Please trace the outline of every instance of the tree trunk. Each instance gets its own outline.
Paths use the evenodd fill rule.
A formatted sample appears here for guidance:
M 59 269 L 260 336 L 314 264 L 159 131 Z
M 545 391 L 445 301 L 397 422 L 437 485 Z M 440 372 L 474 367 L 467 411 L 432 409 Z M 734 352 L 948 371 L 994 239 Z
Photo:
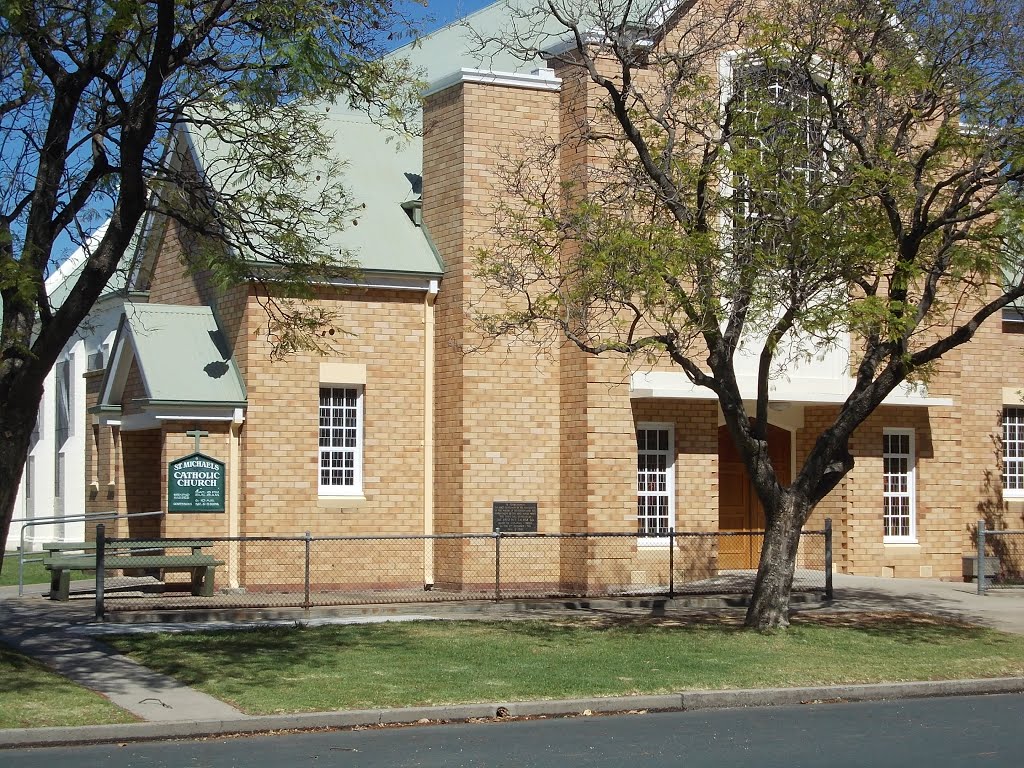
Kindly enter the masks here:
M 788 613 L 801 527 L 798 520 L 799 507 L 789 493 L 782 493 L 773 512 L 766 509 L 767 523 L 758 571 L 749 608 L 745 620 L 745 626 L 763 631 L 789 627 Z
M 18 489 L 27 457 L 43 391 L 41 379 L 35 386 L 24 386 L 24 381 L 9 389 L 10 396 L 0 402 L 0 542 L 6 542 L 12 519 L 15 515 L 15 507 Z M 0 546 L 0 568 L 3 563 L 3 548 Z M 23 378 L 27 375 L 23 372 L 19 375 Z

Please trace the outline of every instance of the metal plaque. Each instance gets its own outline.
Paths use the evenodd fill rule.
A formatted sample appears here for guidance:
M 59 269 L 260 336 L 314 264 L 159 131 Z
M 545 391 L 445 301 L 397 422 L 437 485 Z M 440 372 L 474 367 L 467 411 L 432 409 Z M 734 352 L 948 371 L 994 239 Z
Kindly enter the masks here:
M 500 529 L 501 532 L 538 532 L 538 502 L 510 501 L 494 501 L 492 505 L 492 517 L 493 521 L 492 530 Z

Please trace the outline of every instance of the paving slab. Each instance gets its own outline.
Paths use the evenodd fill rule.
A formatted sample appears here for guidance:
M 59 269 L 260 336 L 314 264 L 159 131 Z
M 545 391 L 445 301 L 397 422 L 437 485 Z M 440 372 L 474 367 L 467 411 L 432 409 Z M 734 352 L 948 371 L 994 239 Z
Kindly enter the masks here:
M 66 677 L 105 696 L 116 705 L 147 721 L 226 719 L 244 719 L 245 714 L 225 703 L 138 664 L 93 638 L 66 631 L 72 626 L 88 620 L 88 611 L 74 608 L 55 610 L 38 597 L 0 600 L 0 641 L 40 661 Z
M 835 574 L 834 579 L 835 598 L 829 606 L 793 606 L 798 611 L 895 611 L 923 614 L 964 621 L 1011 633 L 1024 634 L 1024 588 L 989 589 L 985 595 L 978 595 L 976 583 L 913 579 L 878 578 Z

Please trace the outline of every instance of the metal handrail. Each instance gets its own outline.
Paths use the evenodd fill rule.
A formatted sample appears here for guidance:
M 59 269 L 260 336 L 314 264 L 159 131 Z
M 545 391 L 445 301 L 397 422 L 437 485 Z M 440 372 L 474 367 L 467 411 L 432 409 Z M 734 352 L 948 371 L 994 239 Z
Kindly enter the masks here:
M 32 518 L 24 519 L 19 538 L 18 577 L 18 596 L 22 597 L 24 593 L 24 564 L 28 562 L 42 562 L 43 558 L 26 559 L 25 536 L 26 528 L 51 524 L 55 522 L 86 522 L 137 518 L 164 515 L 163 511 L 155 511 L 120 515 L 115 511 L 108 512 L 86 513 L 79 515 L 45 517 L 47 518 Z

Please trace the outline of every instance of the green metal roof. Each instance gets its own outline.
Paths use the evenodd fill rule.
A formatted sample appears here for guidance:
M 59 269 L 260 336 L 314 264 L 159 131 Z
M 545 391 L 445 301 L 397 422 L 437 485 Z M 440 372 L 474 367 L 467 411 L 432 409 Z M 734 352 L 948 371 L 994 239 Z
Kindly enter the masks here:
M 205 306 L 187 306 L 152 304 L 126 304 L 121 334 L 130 341 L 150 402 L 245 405 L 246 397 L 241 377 L 233 359 L 227 341 L 218 326 L 212 308 Z
M 415 203 L 419 199 L 421 142 L 418 137 L 405 136 L 372 122 L 368 116 L 339 105 L 330 105 L 323 128 L 333 139 L 333 156 L 342 162 L 341 182 L 348 191 L 355 212 L 341 231 L 325 232 L 322 243 L 344 263 L 354 262 L 365 272 L 397 273 L 433 277 L 442 275 L 443 269 L 425 231 L 415 224 L 403 204 Z M 205 173 L 212 184 L 229 187 L 247 183 L 244 174 L 238 173 L 236 160 L 231 157 L 231 149 L 212 132 L 192 128 L 189 137 Z M 327 168 L 307 168 L 304 172 L 312 174 L 328 174 Z M 313 108 L 322 114 L 323 105 Z
M 391 273 L 436 277 L 443 274 L 443 265 L 425 230 L 414 224 L 406 207 L 419 201 L 422 160 L 422 143 L 419 136 L 402 135 L 370 119 L 366 114 L 338 104 L 328 106 L 325 129 L 333 138 L 334 155 L 343 162 L 343 182 L 356 206 L 362 206 L 351 222 L 341 232 L 325 233 L 325 244 L 341 257 L 350 257 L 364 272 Z M 539 12 L 536 0 L 500 0 L 391 53 L 390 57 L 407 59 L 427 84 L 466 68 L 505 72 L 528 73 L 544 65 L 543 60 L 523 61 L 495 41 L 476 51 L 478 38 L 498 41 L 508 34 L 517 14 Z M 191 128 L 189 137 L 209 180 L 216 185 L 218 178 L 230 178 L 226 186 L 244 183 L 231 156 L 231 149 L 211 130 Z M 565 31 L 545 13 L 542 30 L 533 36 L 538 48 L 556 44 Z M 307 173 L 322 173 L 323 168 L 308 168 Z M 318 113 L 326 105 L 316 106 Z
M 406 208 L 420 200 L 422 143 L 419 136 L 404 136 L 374 123 L 367 115 L 334 105 L 326 126 L 335 138 L 334 152 L 345 164 L 343 171 L 346 184 L 356 205 L 365 205 L 351 225 L 330 240 L 348 250 L 364 271 L 411 273 L 439 276 L 444 270 L 424 230 L 415 224 Z

